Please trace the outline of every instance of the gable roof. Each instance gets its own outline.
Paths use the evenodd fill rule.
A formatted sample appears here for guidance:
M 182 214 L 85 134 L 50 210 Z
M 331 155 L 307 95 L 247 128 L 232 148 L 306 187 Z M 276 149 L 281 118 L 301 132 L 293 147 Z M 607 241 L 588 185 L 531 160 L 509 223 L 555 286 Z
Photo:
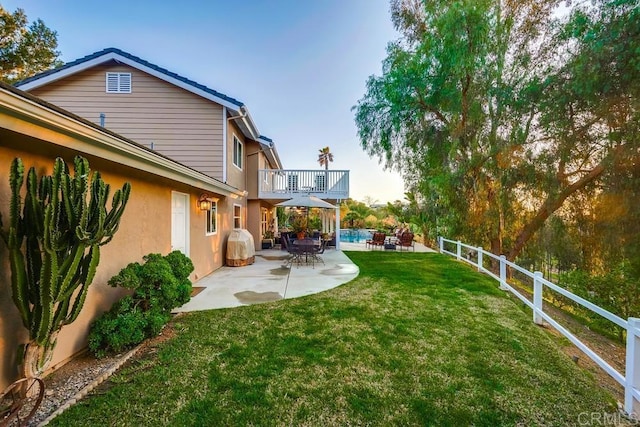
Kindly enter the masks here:
M 230 110 L 230 115 L 236 122 L 245 136 L 258 141 L 261 136 L 246 106 L 243 102 L 182 76 L 119 49 L 110 47 L 65 64 L 60 67 L 40 73 L 16 83 L 15 86 L 25 91 L 34 89 L 109 61 L 115 61 L 130 66 L 211 101 L 217 103 Z
M 243 196 L 244 192 L 217 179 L 182 164 L 147 147 L 50 103 L 0 81 L 0 104 L 3 113 L 27 122 L 71 136 L 75 145 L 71 146 L 67 138 L 62 142 L 46 139 L 50 144 L 61 145 L 79 152 L 83 152 L 178 182 L 225 196 L 232 195 Z M 13 127 L 17 122 L 6 121 L 0 127 L 16 131 Z M 38 139 L 42 139 L 40 132 L 32 136 Z

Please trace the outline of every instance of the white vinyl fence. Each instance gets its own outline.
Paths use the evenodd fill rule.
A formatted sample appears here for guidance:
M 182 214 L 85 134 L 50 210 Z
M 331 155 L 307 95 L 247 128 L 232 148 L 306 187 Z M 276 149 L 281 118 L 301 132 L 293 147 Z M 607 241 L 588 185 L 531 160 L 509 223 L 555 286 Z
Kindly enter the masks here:
M 624 411 L 635 420 L 640 418 L 640 318 L 631 318 L 625 320 L 570 292 L 543 278 L 541 272 L 531 272 L 507 260 L 504 255 L 500 256 L 486 251 L 481 247 L 474 247 L 461 242 L 438 237 L 439 252 L 448 254 L 477 267 L 478 271 L 488 274 L 499 282 L 500 289 L 508 290 L 533 310 L 533 321 L 537 324 L 542 324 L 544 320 L 561 333 L 596 363 L 622 386 L 625 391 Z M 619 372 L 565 328 L 543 311 L 543 295 L 544 285 L 621 327 L 627 331 L 625 376 Z M 530 301 L 507 283 L 507 266 L 533 279 L 533 301 Z M 484 262 L 490 258 L 499 262 L 499 275 L 484 267 Z

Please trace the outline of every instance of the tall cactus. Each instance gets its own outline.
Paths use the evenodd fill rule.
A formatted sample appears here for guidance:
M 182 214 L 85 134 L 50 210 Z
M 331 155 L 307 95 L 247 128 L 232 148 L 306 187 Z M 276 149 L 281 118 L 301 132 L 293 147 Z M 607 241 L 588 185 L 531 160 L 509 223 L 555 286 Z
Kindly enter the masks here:
M 80 313 L 100 259 L 100 247 L 110 241 L 116 232 L 130 194 L 130 183 L 125 183 L 122 188 L 114 193 L 109 212 L 106 205 L 111 187 L 103 181 L 99 172 L 90 173 L 88 161 L 78 155 L 74 161 L 74 173 L 72 177 L 65 162 L 60 158 L 56 158 L 52 175 L 41 176 L 39 182 L 34 166 L 29 170 L 26 180 L 26 191 L 23 205 L 21 195 L 24 178 L 24 168 L 21 158 L 16 158 L 12 163 L 10 173 L 11 200 L 8 229 L 4 229 L 0 218 L 0 235 L 9 249 L 13 301 L 18 309 L 24 326 L 28 329 L 30 340 L 24 347 L 21 355 L 24 377 L 40 376 L 50 362 L 58 333 L 63 326 L 72 323 Z

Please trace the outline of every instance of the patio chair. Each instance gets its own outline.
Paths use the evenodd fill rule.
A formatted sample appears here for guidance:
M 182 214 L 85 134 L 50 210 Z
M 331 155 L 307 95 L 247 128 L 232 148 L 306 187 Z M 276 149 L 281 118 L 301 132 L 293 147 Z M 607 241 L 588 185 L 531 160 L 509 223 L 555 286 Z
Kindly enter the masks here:
M 404 232 L 400 237 L 399 241 L 397 242 L 397 246 L 399 246 L 401 252 L 403 248 L 407 248 L 407 252 L 411 247 L 414 252 L 415 250 L 415 244 L 413 240 L 414 236 L 414 234 L 410 232 Z
M 318 261 L 323 263 L 323 265 L 325 265 L 324 260 L 319 255 L 323 254 L 328 244 L 328 240 L 323 240 L 318 248 L 317 246 L 312 256 L 314 261 Z
M 374 233 L 370 243 L 369 244 L 374 250 L 377 246 L 378 247 L 383 250 L 386 238 L 386 237 L 385 233 L 377 232 L 375 233 Z
M 292 265 L 295 261 L 299 265 L 301 261 L 301 256 L 302 254 L 300 250 L 292 244 L 288 236 L 285 232 L 282 237 L 282 243 L 283 247 L 290 255 L 289 259 L 287 260 L 287 264 Z

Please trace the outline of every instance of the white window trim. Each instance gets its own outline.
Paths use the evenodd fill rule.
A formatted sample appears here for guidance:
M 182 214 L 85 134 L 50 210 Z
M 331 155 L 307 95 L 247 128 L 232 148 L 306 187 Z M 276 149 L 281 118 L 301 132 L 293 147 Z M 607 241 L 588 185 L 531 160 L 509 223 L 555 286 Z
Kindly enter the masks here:
M 243 170 L 244 162 L 244 145 L 242 141 L 234 134 L 233 133 L 233 138 L 232 159 L 232 164 L 238 169 L 242 171 Z M 238 143 L 241 148 L 240 159 L 239 159 L 241 164 L 240 165 L 236 164 L 235 159 L 236 161 L 236 141 L 238 141 Z
M 132 93 L 132 73 L 128 72 L 106 72 L 105 77 L 105 89 L 106 93 L 114 94 L 119 93 Z M 117 80 L 117 90 L 109 90 L 109 78 L 115 76 Z M 122 85 L 121 80 L 122 76 L 128 76 L 129 83 L 128 90 L 122 90 Z
M 217 200 L 211 200 L 211 207 L 208 212 L 205 212 L 205 236 L 209 236 L 216 235 L 218 230 L 218 207 Z M 214 208 L 215 208 L 215 222 L 216 228 L 215 226 L 215 231 L 212 231 L 212 232 L 208 230 L 210 223 L 208 219 L 208 215 L 211 213 Z
M 233 228 L 236 229 L 241 229 L 242 227 L 242 205 L 238 204 L 233 204 L 233 213 L 232 211 L 233 219 Z M 239 209 L 239 215 L 240 216 L 236 217 L 235 212 L 237 206 Z M 240 226 L 238 227 L 234 226 L 236 225 L 236 218 L 238 218 L 239 222 L 238 220 Z

